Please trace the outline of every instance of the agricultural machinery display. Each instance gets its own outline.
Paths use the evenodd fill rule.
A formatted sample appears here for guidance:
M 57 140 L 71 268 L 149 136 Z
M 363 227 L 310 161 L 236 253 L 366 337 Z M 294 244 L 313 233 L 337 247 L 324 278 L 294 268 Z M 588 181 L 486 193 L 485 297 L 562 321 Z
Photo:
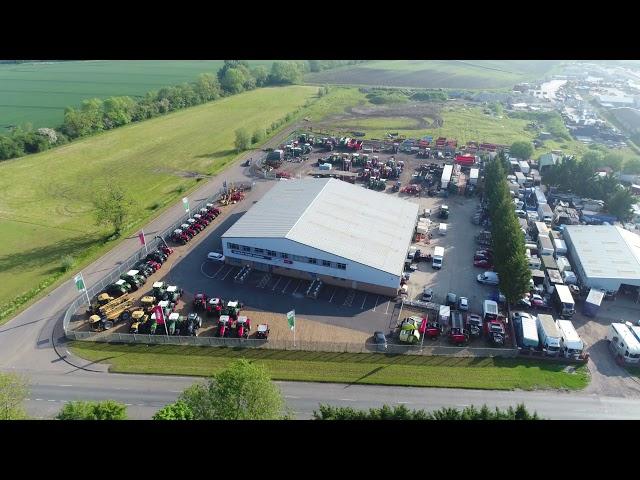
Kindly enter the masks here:
M 249 318 L 245 316 L 239 316 L 235 322 L 235 326 L 236 334 L 238 338 L 248 338 L 251 327 L 251 322 Z
M 260 324 L 257 326 L 256 333 L 256 338 L 261 339 L 267 339 L 270 331 L 268 324 Z
M 239 301 L 235 300 L 237 301 L 230 301 L 228 302 L 226 307 L 224 308 L 223 315 L 229 316 L 229 317 L 234 320 L 238 320 L 237 319 L 242 307 L 242 305 Z
M 218 324 L 216 335 L 218 337 L 222 337 L 229 336 L 230 328 L 230 317 L 227 315 L 222 315 L 219 317 Z
M 207 309 L 207 305 L 208 299 L 207 295 L 202 293 L 198 293 L 194 296 L 193 305 L 193 309 L 196 311 L 200 311 L 200 310 L 204 311 Z
M 224 306 L 224 300 L 217 298 L 212 298 L 208 300 L 206 307 L 207 314 L 210 316 L 215 316 L 219 317 L 222 313 L 222 310 Z

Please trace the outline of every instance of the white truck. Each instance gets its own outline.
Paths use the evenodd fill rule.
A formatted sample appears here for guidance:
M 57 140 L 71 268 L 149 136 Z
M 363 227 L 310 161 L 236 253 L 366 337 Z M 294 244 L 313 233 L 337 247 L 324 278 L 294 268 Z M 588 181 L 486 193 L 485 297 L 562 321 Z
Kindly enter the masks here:
M 575 312 L 575 302 L 568 286 L 561 284 L 556 284 L 555 287 L 554 297 L 559 314 L 563 318 L 571 318 Z
M 525 175 L 521 172 L 517 171 L 519 172 L 515 172 L 514 176 L 518 185 L 523 186 L 526 180 Z
M 472 185 L 476 185 L 478 180 L 479 174 L 479 169 L 477 168 L 471 168 L 470 170 L 469 179 L 469 183 Z
M 528 175 L 530 171 L 530 166 L 528 162 L 526 161 L 518 161 L 520 170 L 524 175 Z
M 441 178 L 441 188 L 443 189 L 447 189 L 453 172 L 453 165 L 445 165 L 443 171 Z
M 618 361 L 630 364 L 637 364 L 640 360 L 640 343 L 632 331 L 623 323 L 612 323 L 609 328 L 608 333 L 605 339 L 609 341 L 609 345 L 610 349 Z
M 494 320 L 498 318 L 499 312 L 498 305 L 496 301 L 490 300 L 484 300 L 483 307 L 483 319 L 485 322 L 489 320 Z
M 438 230 L 439 234 L 445 236 L 447 233 L 447 224 L 443 223 L 440 223 L 439 226 Z
M 567 247 L 565 241 L 561 239 L 554 239 L 553 242 L 556 256 L 560 255 L 561 256 L 566 254 L 567 252 Z
M 558 355 L 560 351 L 561 339 L 562 334 L 558 328 L 554 319 L 551 315 L 545 314 L 539 314 L 537 317 L 537 327 L 541 345 L 546 354 L 552 356 Z
M 584 350 L 584 344 L 575 329 L 571 321 L 558 319 L 556 324 L 561 333 L 560 350 L 561 355 L 567 358 L 579 359 Z
M 547 236 L 538 236 L 538 251 L 540 255 L 553 255 L 555 251 L 551 239 Z
M 434 252 L 432 258 L 432 267 L 435 269 L 441 269 L 443 261 L 444 253 L 444 248 L 439 246 L 434 248 Z
M 550 226 L 553 220 L 553 212 L 549 206 L 548 204 L 544 203 L 539 205 L 537 210 L 539 218 L 541 221 Z

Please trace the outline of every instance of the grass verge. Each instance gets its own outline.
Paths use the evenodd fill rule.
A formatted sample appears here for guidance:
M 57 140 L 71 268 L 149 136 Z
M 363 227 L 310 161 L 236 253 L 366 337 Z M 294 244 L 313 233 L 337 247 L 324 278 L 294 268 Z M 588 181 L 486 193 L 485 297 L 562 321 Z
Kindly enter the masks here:
M 97 363 L 109 363 L 111 372 L 149 374 L 209 376 L 226 368 L 231 361 L 242 357 L 266 366 L 274 380 L 325 382 L 411 386 L 506 390 L 561 389 L 578 390 L 587 386 L 589 378 L 585 367 L 580 367 L 573 373 L 564 372 L 565 365 L 545 362 L 492 358 L 462 358 L 369 354 L 335 353 L 181 346 L 111 344 L 84 342 L 72 342 L 70 349 L 76 355 Z

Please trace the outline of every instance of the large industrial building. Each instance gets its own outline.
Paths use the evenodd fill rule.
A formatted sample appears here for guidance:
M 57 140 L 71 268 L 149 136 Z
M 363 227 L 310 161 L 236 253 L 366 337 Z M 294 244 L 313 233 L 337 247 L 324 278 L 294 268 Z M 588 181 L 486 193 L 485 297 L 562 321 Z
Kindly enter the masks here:
M 248 265 L 257 270 L 309 280 L 320 279 L 325 283 L 374 293 L 393 296 L 397 294 L 407 255 L 415 231 L 419 208 L 418 204 L 334 179 L 303 179 L 281 181 L 247 212 L 222 236 L 223 250 L 227 262 L 236 265 Z
M 621 286 L 640 287 L 640 236 L 617 226 L 603 225 L 573 225 L 566 227 L 564 235 L 574 270 L 583 285 L 587 287 L 601 289 L 610 292 L 618 292 Z

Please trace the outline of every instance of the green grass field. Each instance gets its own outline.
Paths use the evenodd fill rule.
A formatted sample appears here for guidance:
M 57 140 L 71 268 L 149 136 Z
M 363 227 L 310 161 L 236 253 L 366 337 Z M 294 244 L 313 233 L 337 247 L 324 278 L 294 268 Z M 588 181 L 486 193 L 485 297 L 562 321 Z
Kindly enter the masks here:
M 587 386 L 589 378 L 585 367 L 578 368 L 575 373 L 563 372 L 566 365 L 522 360 L 479 358 L 428 357 L 424 356 L 306 352 L 257 349 L 243 349 L 177 346 L 110 344 L 86 342 L 72 342 L 71 349 L 73 353 L 88 360 L 110 364 L 110 372 L 208 376 L 223 370 L 234 359 L 242 357 L 263 364 L 269 371 L 273 380 L 280 380 L 439 387 L 508 390 L 515 389 L 581 389 Z
M 0 134 L 10 125 L 18 125 L 30 122 L 35 127 L 55 127 L 63 122 L 64 107 L 80 105 L 83 99 L 127 95 L 135 97 L 152 90 L 185 82 L 195 81 L 200 73 L 215 73 L 223 64 L 223 60 L 203 61 L 181 60 L 177 61 L 157 60 L 133 61 L 96 60 L 90 61 L 46 62 L 15 64 L 0 64 Z M 270 68 L 272 60 L 249 61 L 252 66 L 261 64 Z
M 266 127 L 316 96 L 318 88 L 307 85 L 257 90 L 177 112 L 77 141 L 53 150 L 0 163 L 0 243 L 3 247 L 0 256 L 0 313 L 4 304 L 41 283 L 60 270 L 62 255 L 69 254 L 87 262 L 114 245 L 102 245 L 101 236 L 106 232 L 94 226 L 91 202 L 93 192 L 108 179 L 123 186 L 137 203 L 129 230 L 141 225 L 162 208 L 185 195 L 176 190 L 180 185 L 188 189 L 195 187 L 196 179 L 181 176 L 185 171 L 212 174 L 222 171 L 236 156 L 233 146 L 235 128 L 244 126 L 251 130 Z M 357 100 L 351 92 L 337 89 L 302 111 L 301 115 L 315 117 L 344 107 L 345 102 Z M 154 210 L 150 209 L 156 202 L 160 206 Z
M 498 89 L 510 87 L 519 82 L 541 78 L 555 69 L 561 63 L 557 61 L 521 61 L 477 60 L 466 61 L 454 60 L 384 60 L 308 74 L 306 80 L 313 83 L 345 84 L 360 85 L 403 87 L 465 89 Z

